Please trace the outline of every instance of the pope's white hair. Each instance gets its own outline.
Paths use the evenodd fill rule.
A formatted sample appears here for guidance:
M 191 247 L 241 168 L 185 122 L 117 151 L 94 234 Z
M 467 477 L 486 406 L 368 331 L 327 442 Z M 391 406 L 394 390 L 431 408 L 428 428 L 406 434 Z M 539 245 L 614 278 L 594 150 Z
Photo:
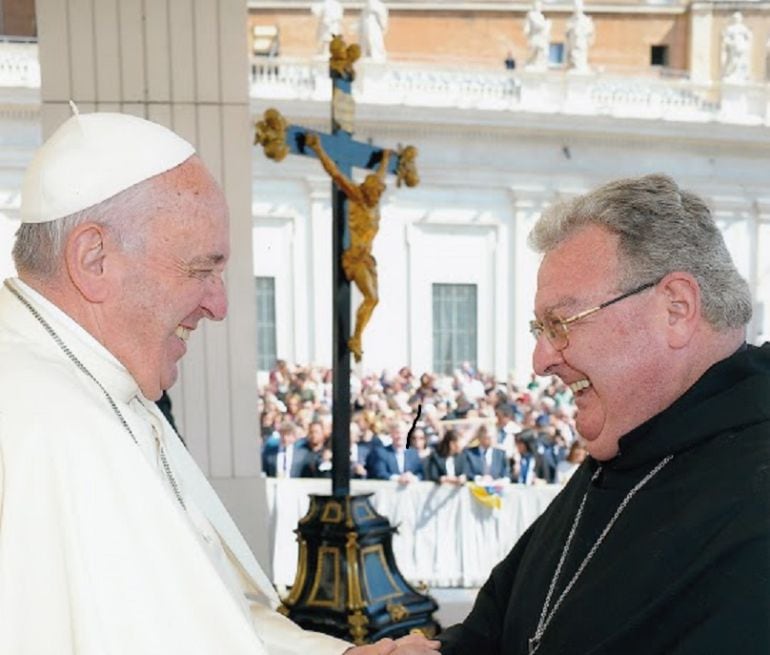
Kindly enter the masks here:
M 22 224 L 17 232 L 12 254 L 17 271 L 30 274 L 41 279 L 49 279 L 62 270 L 64 263 L 64 247 L 69 234 L 77 227 L 88 222 L 104 226 L 124 251 L 135 251 L 143 247 L 147 223 L 159 198 L 161 184 L 156 183 L 156 177 L 141 182 L 95 205 L 58 219 L 41 223 Z

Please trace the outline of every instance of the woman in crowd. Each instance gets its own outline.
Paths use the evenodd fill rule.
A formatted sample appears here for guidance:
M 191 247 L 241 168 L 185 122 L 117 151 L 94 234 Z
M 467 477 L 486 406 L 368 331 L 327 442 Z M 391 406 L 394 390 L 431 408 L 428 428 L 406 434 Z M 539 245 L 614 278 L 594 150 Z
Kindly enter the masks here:
M 556 482 L 559 484 L 565 484 L 570 478 L 584 460 L 586 456 L 586 451 L 584 446 L 580 439 L 576 439 L 571 445 L 566 460 L 559 462 L 556 469 Z
M 439 483 L 462 484 L 466 482 L 465 461 L 459 435 L 455 430 L 448 429 L 434 451 L 428 457 L 426 467 L 427 479 Z

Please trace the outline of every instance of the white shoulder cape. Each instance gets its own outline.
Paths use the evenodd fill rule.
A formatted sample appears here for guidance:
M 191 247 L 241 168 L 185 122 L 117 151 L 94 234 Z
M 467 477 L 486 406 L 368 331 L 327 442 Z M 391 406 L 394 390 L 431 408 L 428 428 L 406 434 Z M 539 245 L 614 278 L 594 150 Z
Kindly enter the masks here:
M 0 289 L 0 655 L 287 655 L 294 653 L 337 655 L 351 645 L 320 634 L 304 631 L 265 605 L 251 603 L 251 619 L 242 611 L 209 560 L 183 510 L 133 442 L 96 385 L 76 370 L 35 320 L 5 288 Z M 178 440 L 167 443 L 170 463 L 183 488 L 217 531 L 244 577 L 273 604 L 277 599 L 268 580 L 208 482 Z

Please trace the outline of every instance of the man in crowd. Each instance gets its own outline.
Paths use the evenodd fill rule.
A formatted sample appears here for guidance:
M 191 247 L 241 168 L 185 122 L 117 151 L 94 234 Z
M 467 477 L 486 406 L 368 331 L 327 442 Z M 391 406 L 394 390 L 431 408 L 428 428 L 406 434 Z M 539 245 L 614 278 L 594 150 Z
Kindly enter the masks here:
M 326 437 L 323 424 L 318 420 L 314 420 L 309 425 L 306 438 L 302 444 L 308 453 L 311 465 L 310 469 L 307 474 L 308 477 L 331 477 L 331 449 Z
M 269 477 L 290 478 L 313 477 L 315 473 L 315 467 L 313 457 L 308 449 L 297 442 L 297 428 L 295 424 L 286 419 L 279 427 L 279 443 L 274 445 L 268 445 L 263 449 L 262 458 L 262 472 Z
M 532 331 L 536 339 L 534 363 L 538 375 L 558 375 L 576 394 L 577 426 L 590 454 L 561 493 L 492 572 L 466 621 L 441 634 L 444 654 L 673 654 L 736 653 L 761 655 L 770 650 L 770 344 L 757 348 L 745 344 L 745 327 L 752 313 L 748 286 L 738 274 L 706 204 L 662 175 L 617 181 L 547 212 L 535 226 L 530 242 L 544 255 L 539 270 Z
M 407 427 L 405 422 L 400 419 L 392 419 L 389 425 L 389 434 L 393 443 L 387 446 L 378 445 L 371 450 L 366 463 L 369 479 L 395 480 L 402 484 L 424 479 L 423 467 L 417 450 L 413 448 L 407 448 Z
M 492 436 L 486 425 L 481 424 L 476 432 L 477 445 L 467 448 L 465 452 L 466 456 L 466 464 L 465 471 L 469 478 L 478 480 L 486 483 L 490 482 L 510 479 L 510 472 L 506 455 L 503 450 L 494 446 Z
M 161 126 L 125 114 L 93 114 L 70 117 L 35 156 L 25 178 L 22 193 L 22 222 L 13 251 L 19 278 L 6 281 L 0 292 L 0 615 L 0 653 L 41 655 L 168 654 L 286 655 L 294 653 L 370 655 L 431 652 L 431 641 L 409 639 L 356 648 L 343 641 L 301 629 L 273 610 L 278 597 L 224 507 L 153 402 L 173 383 L 189 337 L 203 319 L 223 320 L 227 306 L 222 276 L 229 255 L 227 210 L 223 194 L 189 144 Z

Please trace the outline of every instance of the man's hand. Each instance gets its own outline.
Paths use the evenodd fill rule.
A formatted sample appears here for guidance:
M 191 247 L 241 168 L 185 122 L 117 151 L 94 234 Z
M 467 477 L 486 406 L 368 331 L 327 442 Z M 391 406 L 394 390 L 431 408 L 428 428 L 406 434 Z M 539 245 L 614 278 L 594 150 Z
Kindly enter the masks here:
M 347 650 L 344 655 L 440 655 L 438 649 L 440 646 L 440 642 L 433 640 L 429 640 L 421 635 L 412 634 L 401 638 L 395 641 L 388 638 L 382 639 L 371 645 L 355 647 Z
M 393 651 L 393 655 L 439 655 L 440 642 L 436 640 L 429 640 L 419 634 L 410 634 L 395 641 L 397 648 Z
M 393 639 L 385 638 L 371 645 L 354 647 L 345 651 L 343 655 L 388 655 L 394 652 L 397 646 Z
M 305 144 L 312 149 L 317 148 L 320 142 L 318 135 L 312 132 L 308 132 L 305 136 Z

